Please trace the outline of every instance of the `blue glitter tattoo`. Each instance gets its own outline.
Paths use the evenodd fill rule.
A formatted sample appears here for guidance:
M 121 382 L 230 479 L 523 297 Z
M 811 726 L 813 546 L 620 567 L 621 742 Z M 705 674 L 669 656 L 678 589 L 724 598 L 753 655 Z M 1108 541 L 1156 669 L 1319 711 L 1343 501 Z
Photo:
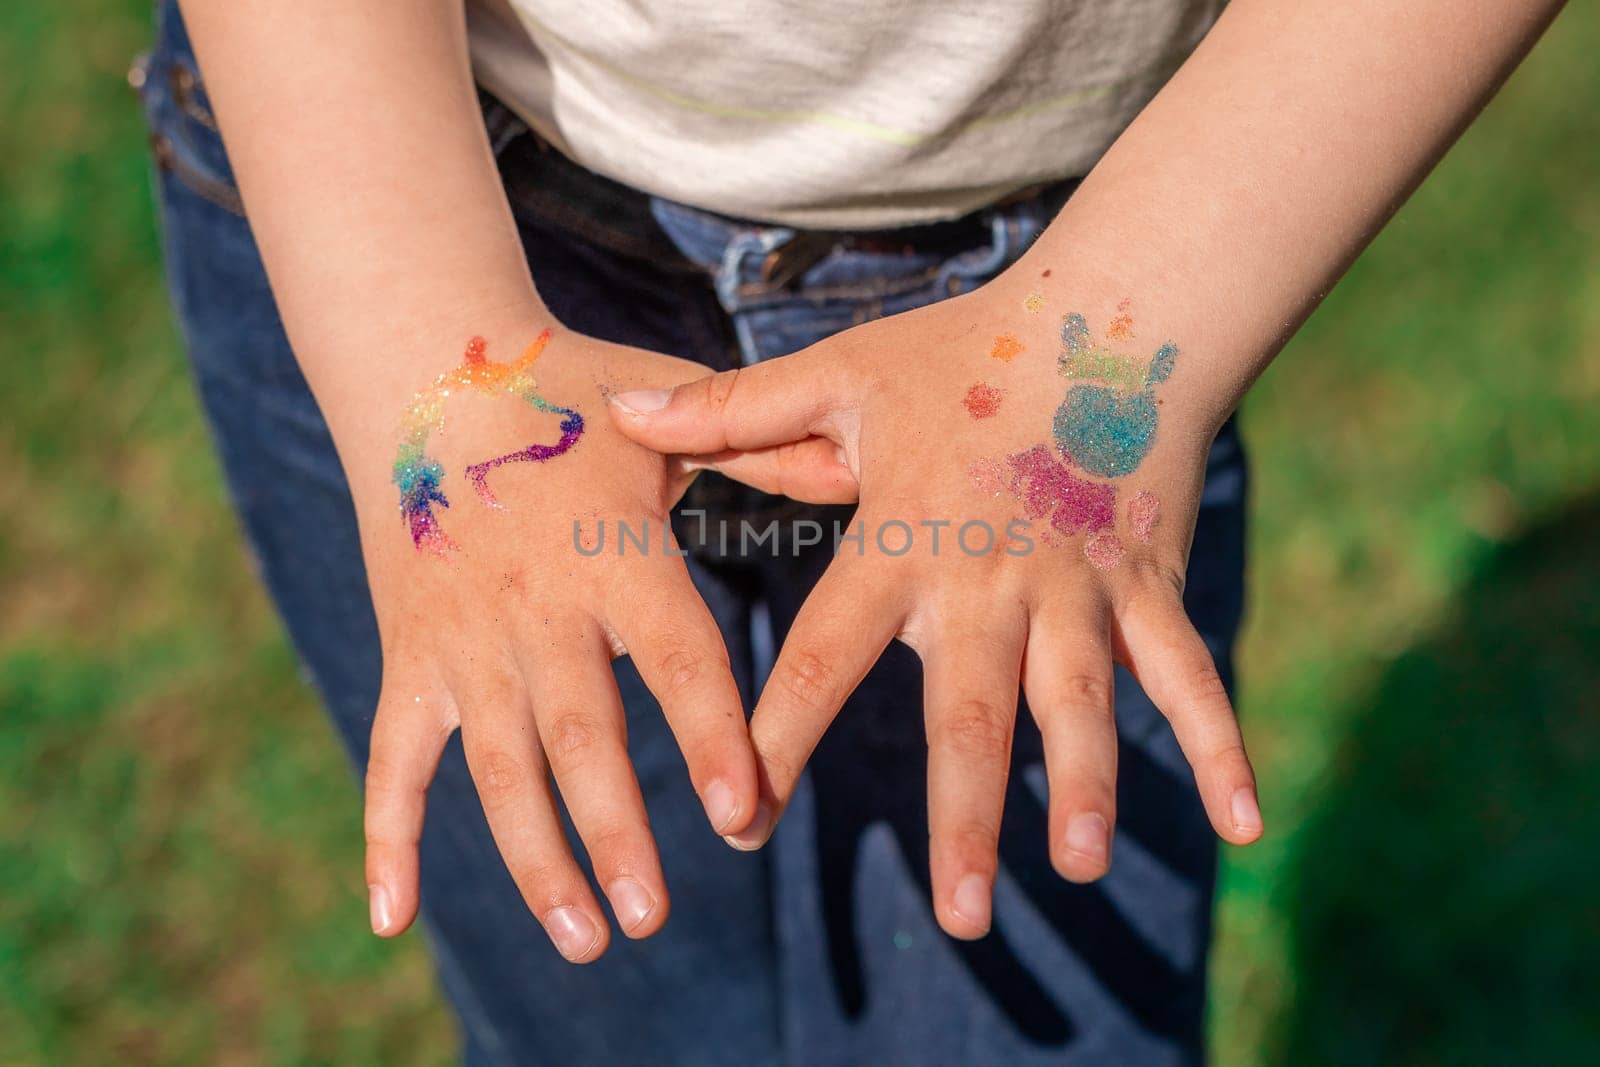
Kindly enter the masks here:
M 1170 342 L 1166 342 L 1157 352 L 1153 358 L 1147 378 L 1147 384 L 1156 384 L 1166 381 L 1172 372 L 1178 352 L 1177 346 Z
M 1126 475 L 1137 469 L 1152 445 L 1156 430 L 1158 412 L 1149 389 L 1128 396 L 1110 388 L 1080 385 L 1072 388 L 1054 417 L 1053 430 L 1058 447 L 1079 467 L 1099 477 L 1114 478 Z
M 1135 471 L 1153 446 L 1159 416 L 1153 387 L 1171 377 L 1179 348 L 1170 342 L 1162 345 L 1147 363 L 1092 344 L 1084 317 L 1073 313 L 1065 318 L 1061 334 L 1064 346 L 1057 365 L 1065 377 L 1098 383 L 1073 385 L 1055 415 L 1051 429 L 1059 450 L 1075 465 L 1098 477 L 1119 478 Z

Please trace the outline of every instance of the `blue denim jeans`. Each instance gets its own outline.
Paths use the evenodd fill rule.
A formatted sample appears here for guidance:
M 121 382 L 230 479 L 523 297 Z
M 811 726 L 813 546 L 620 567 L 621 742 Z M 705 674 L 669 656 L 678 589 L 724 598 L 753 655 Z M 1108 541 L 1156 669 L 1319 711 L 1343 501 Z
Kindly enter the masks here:
M 422 847 L 423 915 L 444 987 L 460 1015 L 467 1063 L 804 1064 L 1158 1064 L 1199 1062 L 1216 850 L 1190 774 L 1166 723 L 1126 673 L 1116 676 L 1120 771 L 1114 868 L 1100 883 L 1080 887 L 1057 878 L 1047 860 L 1045 786 L 1039 732 L 1020 714 L 990 936 L 962 944 L 940 933 L 930 912 L 920 668 L 914 654 L 896 644 L 853 696 L 817 750 L 801 789 L 769 846 L 755 855 L 731 851 L 707 828 L 659 709 L 626 659 L 616 663 L 636 763 L 675 905 L 663 932 L 643 943 L 617 938 L 600 962 L 576 968 L 558 958 L 503 868 L 456 741 L 439 766 Z M 929 303 L 982 283 L 1013 261 L 1049 220 L 1066 187 L 950 224 L 887 235 L 816 235 L 723 218 L 650 198 L 584 173 L 546 150 L 492 102 L 484 112 L 538 287 L 554 314 L 574 330 L 723 366 L 778 357 L 864 320 Z M 155 145 L 171 292 L 234 502 L 286 628 L 358 772 L 363 768 L 381 668 L 379 645 L 346 482 L 322 417 L 286 341 L 175 6 L 167 2 L 142 89 Z M 747 699 L 830 554 L 827 543 L 794 556 L 730 559 L 700 550 L 688 563 L 719 624 Z M 1213 448 L 1189 572 L 1186 605 L 1231 684 L 1230 653 L 1241 610 L 1245 466 L 1231 425 Z M 739 516 L 819 513 L 708 477 L 684 506 Z

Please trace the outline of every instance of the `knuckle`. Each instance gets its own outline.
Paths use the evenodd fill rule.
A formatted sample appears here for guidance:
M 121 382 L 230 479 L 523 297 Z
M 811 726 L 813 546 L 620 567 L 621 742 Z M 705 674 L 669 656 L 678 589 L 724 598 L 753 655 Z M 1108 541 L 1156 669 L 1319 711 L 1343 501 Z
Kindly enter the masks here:
M 1156 605 L 1169 604 L 1175 599 L 1181 603 L 1186 584 L 1186 572 L 1164 560 L 1145 558 L 1133 558 L 1125 561 L 1131 581 L 1125 594 L 1128 601 L 1134 603 L 1148 601 Z
M 1230 703 L 1225 684 L 1214 664 L 1208 661 L 1195 665 L 1191 670 L 1189 681 L 1189 691 L 1193 698 L 1208 708 L 1229 707 Z
M 993 761 L 1008 757 L 1011 741 L 1011 731 L 1007 718 L 995 703 L 980 699 L 968 699 L 955 706 L 941 718 L 936 740 L 943 747 L 974 760 Z
M 965 860 L 970 865 L 985 866 L 995 855 L 998 849 L 999 831 L 998 825 L 989 820 L 967 816 L 960 825 L 939 831 L 948 852 Z
M 516 797 L 525 786 L 531 775 L 529 763 L 502 746 L 488 745 L 478 750 L 471 762 L 474 781 L 481 800 L 488 805 L 502 804 Z
M 555 716 L 541 732 L 541 740 L 552 761 L 568 764 L 581 760 L 588 753 L 593 751 L 601 739 L 601 731 L 592 717 L 582 712 L 568 711 Z
M 838 688 L 837 669 L 814 650 L 799 650 L 775 679 L 786 694 L 803 707 L 810 709 L 824 709 L 834 701 Z
M 397 765 L 376 748 L 370 751 L 365 771 L 366 794 L 370 798 L 391 795 L 397 791 L 401 783 L 401 777 Z
M 591 857 L 615 867 L 622 863 L 624 859 L 635 851 L 636 834 L 628 827 L 623 825 L 606 825 L 592 830 L 583 837 Z
M 1064 707 L 1084 709 L 1099 713 L 1109 711 L 1113 702 L 1113 687 L 1111 681 L 1102 675 L 1087 673 L 1074 673 L 1067 676 L 1061 684 L 1059 697 Z
M 566 895 L 567 876 L 563 866 L 544 857 L 536 857 L 521 861 L 513 865 L 508 864 L 508 870 L 514 881 L 528 898 L 557 900 Z
M 398 763 L 374 751 L 369 757 L 366 769 L 366 790 L 369 804 L 386 800 L 420 801 L 426 798 L 430 783 L 427 779 L 417 779 L 406 773 Z
M 1247 765 L 1248 761 L 1243 745 L 1238 740 L 1230 739 L 1219 741 L 1207 746 L 1202 758 L 1205 763 L 1212 766 Z
M 387 823 L 377 824 L 369 822 L 365 825 L 364 842 L 370 853 L 403 848 L 414 848 L 420 842 L 416 835 L 396 831 Z
M 1144 581 L 1165 591 L 1171 592 L 1181 597 L 1186 587 L 1186 574 L 1184 569 L 1176 566 L 1163 559 L 1142 560 L 1137 572 Z
M 706 381 L 706 399 L 708 408 L 712 414 L 719 415 L 724 412 L 731 402 L 741 376 L 742 368 L 735 368 L 712 375 Z
M 657 657 L 654 665 L 660 691 L 656 694 L 659 699 L 670 700 L 681 695 L 701 678 L 706 668 L 706 657 L 696 650 L 680 645 L 667 650 Z
M 470 673 L 463 681 L 460 691 L 462 695 L 464 709 L 480 715 L 490 709 L 501 709 L 521 707 L 526 703 L 522 678 L 519 672 L 500 664 L 491 664 Z

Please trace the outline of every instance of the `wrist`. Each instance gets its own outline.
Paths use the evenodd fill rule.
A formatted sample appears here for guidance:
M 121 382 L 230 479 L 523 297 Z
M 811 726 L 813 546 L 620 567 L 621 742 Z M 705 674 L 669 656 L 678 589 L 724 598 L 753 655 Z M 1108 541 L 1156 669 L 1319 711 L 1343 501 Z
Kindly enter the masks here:
M 1114 387 L 1130 395 L 1152 389 L 1165 438 L 1185 445 L 1184 451 L 1202 454 L 1276 347 L 1276 339 L 1248 338 L 1230 333 L 1223 318 L 1187 293 L 1174 293 L 1157 283 L 1117 280 L 1100 269 L 1086 269 L 1071 261 L 1057 267 L 1031 253 L 978 293 L 992 309 L 986 317 L 1012 324 L 988 342 L 992 359 L 1016 348 L 1011 362 L 1034 390 L 1066 392 L 1074 383 Z
M 951 383 L 951 401 L 959 400 L 973 441 L 985 455 L 1012 455 L 1042 446 L 1045 454 L 1065 462 L 1075 475 L 1100 482 L 1188 481 L 1187 472 L 1202 469 L 1211 441 L 1231 410 L 1234 394 L 1218 387 L 1204 360 L 1188 346 L 1170 317 L 1145 316 L 1140 301 L 1083 283 L 1063 269 L 1041 268 L 1026 273 L 1015 270 L 974 294 L 970 304 L 955 310 L 945 329 L 963 333 L 964 367 L 977 370 Z
M 427 518 L 450 518 L 452 526 L 501 512 L 502 489 L 508 485 L 518 494 L 546 494 L 556 485 L 561 506 L 571 505 L 574 495 L 660 482 L 662 459 L 618 438 L 603 411 L 606 390 L 673 385 L 706 372 L 696 364 L 587 337 L 547 320 L 534 323 L 519 315 L 478 333 L 462 336 L 447 350 L 404 359 L 387 382 L 368 388 L 335 435 L 363 525 L 390 524 L 398 507 L 420 547 L 428 547 Z M 599 469 L 592 458 L 607 455 Z
M 437 446 L 468 451 L 506 429 L 505 424 L 523 413 L 512 410 L 523 405 L 498 403 L 489 391 L 472 387 L 462 371 L 474 360 L 486 370 L 520 359 L 548 330 L 553 338 L 555 323 L 538 306 L 480 310 L 474 315 L 430 315 L 423 321 L 401 319 L 369 330 L 343 330 L 316 338 L 308 354 L 301 348 L 300 361 L 330 429 L 359 511 L 378 506 L 391 511 L 394 503 L 390 472 L 398 445 L 413 429 L 419 404 L 431 398 L 437 402 L 440 425 L 431 432 Z M 547 337 L 529 369 L 535 382 L 554 360 Z M 452 390 L 451 379 L 462 378 L 462 383 Z

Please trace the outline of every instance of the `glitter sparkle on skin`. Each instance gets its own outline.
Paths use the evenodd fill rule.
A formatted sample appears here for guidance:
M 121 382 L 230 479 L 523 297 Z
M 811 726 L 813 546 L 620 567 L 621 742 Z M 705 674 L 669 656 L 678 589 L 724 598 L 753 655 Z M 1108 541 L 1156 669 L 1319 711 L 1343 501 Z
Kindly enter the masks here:
M 1171 342 L 1162 345 L 1147 362 L 1092 345 L 1084 317 L 1075 313 L 1065 317 L 1061 334 L 1064 347 L 1057 364 L 1061 375 L 1086 383 L 1072 386 L 1053 419 L 1052 430 L 1058 448 L 1077 465 L 1092 474 L 1107 478 L 1122 477 L 1135 471 L 1153 446 L 1159 416 L 1153 387 L 1169 379 L 1179 351 Z M 1125 330 L 1131 337 L 1131 317 Z
M 999 497 L 1011 491 L 1011 478 L 1006 467 L 997 459 L 987 457 L 974 460 L 967 468 L 969 481 L 980 494 L 991 497 Z
M 1003 391 L 980 381 L 974 384 L 967 392 L 962 402 L 972 419 L 982 419 L 991 418 L 997 414 L 1004 395 Z
M 415 395 L 402 420 L 402 436 L 391 478 L 400 491 L 400 511 L 416 547 L 443 556 L 456 546 L 440 526 L 435 508 L 449 508 L 450 504 L 440 487 L 445 474 L 442 465 L 425 453 L 428 436 L 443 429 L 446 403 L 453 389 L 470 389 L 491 396 L 512 396 L 542 411 L 561 416 L 559 440 L 553 444 L 538 444 L 468 467 L 466 472 L 482 503 L 491 507 L 500 507 L 486 480 L 489 472 L 507 463 L 547 461 L 570 450 L 582 435 L 585 423 L 579 412 L 550 403 L 538 394 L 533 368 L 552 335 L 547 328 L 513 361 L 498 363 L 486 359 L 487 343 L 478 336 L 468 342 L 461 365 L 439 376 L 429 388 Z
M 1027 518 L 1034 520 L 1048 517 L 1052 527 L 1062 533 L 1093 532 L 1110 529 L 1115 522 L 1116 487 L 1078 478 L 1042 444 L 1008 456 L 1012 491 L 1020 500 Z
M 993 342 L 990 354 L 992 358 L 1005 362 L 1010 362 L 1024 350 L 1024 346 L 1014 334 L 1006 333 L 996 337 Z
M 1133 320 L 1131 314 L 1131 300 L 1125 299 L 1120 301 L 1117 307 L 1118 314 L 1112 321 L 1107 330 L 1107 336 L 1110 340 L 1126 342 L 1133 339 Z
M 1034 292 L 1027 295 L 1023 303 L 1024 309 L 1026 313 L 1031 315 L 1040 313 L 1043 309 L 1045 305 L 1044 297 L 1040 293 Z
M 1050 544 L 1060 543 L 1064 535 L 1085 534 L 1082 549 L 1090 564 L 1104 571 L 1118 566 L 1127 549 L 1115 532 L 1118 490 L 1114 480 L 1136 471 L 1153 446 L 1159 414 L 1154 388 L 1169 379 L 1180 350 L 1168 341 L 1146 360 L 1094 344 L 1085 317 L 1075 313 L 1065 316 L 1061 331 L 1063 347 L 1057 362 L 1059 374 L 1074 382 L 1051 421 L 1055 450 L 1043 444 L 1006 456 L 1004 464 L 988 458 L 975 461 L 966 470 L 973 487 L 986 496 L 1017 498 L 1029 520 L 1049 519 L 1041 539 Z M 1154 492 L 1141 489 L 1127 505 L 1127 520 L 1139 542 L 1150 544 L 1160 519 L 1160 504 Z M 1130 300 L 1122 300 L 1106 334 L 1108 341 L 1127 342 L 1135 336 Z M 985 417 L 971 403 L 984 384 L 976 384 L 964 402 L 975 418 Z M 1043 308 L 1043 297 L 1034 292 L 1024 303 L 1030 314 Z M 1093 481 L 1078 475 L 1078 471 L 1108 481 Z M 996 339 L 995 356 L 999 357 L 1000 342 L 1007 334 Z
M 1124 547 L 1115 534 L 1107 530 L 1098 532 L 1090 536 L 1084 543 L 1084 554 L 1095 567 L 1102 570 L 1110 570 L 1120 562 L 1124 554 Z
M 1159 502 L 1155 494 L 1147 490 L 1140 490 L 1130 503 L 1128 509 L 1129 519 L 1136 535 L 1141 542 L 1150 543 L 1153 538 L 1153 533 L 1160 520 L 1160 511 Z

